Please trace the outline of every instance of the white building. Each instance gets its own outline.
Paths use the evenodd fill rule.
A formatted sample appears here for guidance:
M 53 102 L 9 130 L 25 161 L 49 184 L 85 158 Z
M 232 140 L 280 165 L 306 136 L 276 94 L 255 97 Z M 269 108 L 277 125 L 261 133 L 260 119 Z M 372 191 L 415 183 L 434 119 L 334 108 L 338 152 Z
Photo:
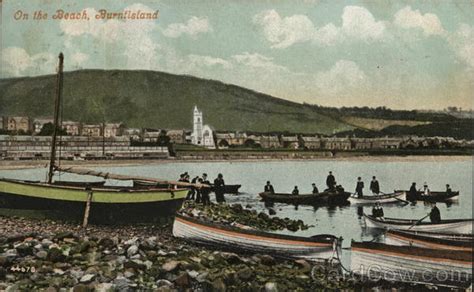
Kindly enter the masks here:
M 193 131 L 191 135 L 191 144 L 202 146 L 208 148 L 215 148 L 215 145 L 213 135 L 213 131 L 209 125 L 203 125 L 203 116 L 202 112 L 198 110 L 196 105 L 193 112 Z

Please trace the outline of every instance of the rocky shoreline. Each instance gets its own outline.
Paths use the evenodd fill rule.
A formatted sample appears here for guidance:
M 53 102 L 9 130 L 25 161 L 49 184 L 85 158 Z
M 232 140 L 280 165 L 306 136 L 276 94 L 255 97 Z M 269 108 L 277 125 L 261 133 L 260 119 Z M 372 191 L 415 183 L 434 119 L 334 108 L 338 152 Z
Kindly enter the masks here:
M 269 255 L 238 254 L 196 245 L 174 238 L 171 232 L 172 224 L 152 225 L 90 226 L 84 230 L 77 224 L 46 220 L 39 221 L 29 218 L 0 216 L 0 291 L 72 291 L 76 292 L 89 291 L 278 291 L 310 291 L 326 289 L 351 290 L 372 287 L 395 287 L 394 283 L 365 283 L 353 278 L 345 278 L 339 265 L 326 262 L 317 264 L 311 263 L 304 260 L 288 260 L 275 258 Z

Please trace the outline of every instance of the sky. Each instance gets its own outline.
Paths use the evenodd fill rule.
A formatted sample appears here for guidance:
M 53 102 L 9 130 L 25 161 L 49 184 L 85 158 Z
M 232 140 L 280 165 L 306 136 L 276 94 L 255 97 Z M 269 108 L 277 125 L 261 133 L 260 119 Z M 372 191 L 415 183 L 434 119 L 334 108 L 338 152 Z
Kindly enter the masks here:
M 474 108 L 474 2 L 467 0 L 449 1 L 435 0 L 375 1 L 371 0 L 347 1 L 313 0 L 299 1 L 267 0 L 255 1 L 245 0 L 237 1 L 197 0 L 193 1 L 107 0 L 3 0 L 1 15 L 0 78 L 54 74 L 59 51 L 65 54 L 65 70 L 96 69 L 152 70 L 189 75 L 231 83 L 292 101 L 327 106 L 384 106 L 396 109 L 444 109 L 450 105 L 470 109 Z M 95 17 L 102 8 L 110 12 L 160 12 L 157 19 L 115 19 L 103 20 Z M 86 12 L 88 20 L 52 19 L 58 9 L 68 12 Z M 32 15 L 38 10 L 48 13 L 47 19 L 35 20 Z

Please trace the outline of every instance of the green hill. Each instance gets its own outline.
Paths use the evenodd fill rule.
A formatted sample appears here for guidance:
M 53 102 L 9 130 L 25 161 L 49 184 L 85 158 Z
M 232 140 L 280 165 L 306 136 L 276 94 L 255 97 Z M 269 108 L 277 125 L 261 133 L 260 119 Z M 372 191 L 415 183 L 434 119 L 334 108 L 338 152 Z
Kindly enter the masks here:
M 331 134 L 336 132 L 350 130 L 355 127 L 340 120 L 334 115 L 310 106 L 281 99 L 236 86 L 217 81 L 150 71 L 94 70 L 82 70 L 64 73 L 63 113 L 65 119 L 75 120 L 87 123 L 102 122 L 123 122 L 130 127 L 171 128 L 192 128 L 192 110 L 195 104 L 204 112 L 204 122 L 219 130 L 241 130 L 261 132 L 278 131 L 288 131 L 302 133 L 314 133 Z M 53 106 L 55 75 L 5 79 L 0 79 L 0 115 L 27 115 L 33 117 L 52 116 Z

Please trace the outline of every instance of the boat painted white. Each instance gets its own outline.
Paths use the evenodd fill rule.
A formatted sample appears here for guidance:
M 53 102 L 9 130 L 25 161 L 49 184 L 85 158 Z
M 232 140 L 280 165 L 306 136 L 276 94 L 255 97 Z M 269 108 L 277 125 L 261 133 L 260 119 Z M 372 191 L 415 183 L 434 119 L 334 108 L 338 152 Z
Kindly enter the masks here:
M 328 240 L 318 241 L 300 237 L 283 235 L 279 236 L 274 234 L 234 228 L 218 226 L 214 224 L 207 224 L 201 223 L 197 220 L 177 215 L 175 219 L 173 227 L 173 235 L 176 237 L 202 244 L 215 246 L 233 250 L 241 250 L 253 253 L 271 254 L 277 256 L 287 258 L 302 258 L 311 261 L 319 261 L 334 258 L 338 258 L 338 238 L 327 236 Z
M 439 249 L 458 250 L 473 251 L 472 243 L 473 241 L 473 234 L 455 234 L 437 233 L 401 230 L 390 230 L 385 233 L 384 242 L 389 245 L 406 246 L 415 246 L 427 248 Z
M 397 203 L 401 201 L 399 200 L 405 200 L 406 193 L 404 192 L 399 192 L 397 193 L 381 195 L 375 195 L 371 196 L 371 195 L 364 196 L 360 198 L 355 196 L 351 196 L 348 200 L 353 204 L 373 204 L 378 203 L 382 204 L 393 203 Z
M 441 286 L 467 287 L 472 281 L 472 261 L 467 257 L 465 261 L 442 258 L 438 258 L 434 256 L 418 255 L 416 251 L 414 253 L 404 254 L 390 250 L 385 251 L 370 249 L 352 247 L 351 252 L 351 269 L 354 273 L 375 281 L 382 278 L 389 281 L 433 284 Z M 439 253 L 439 250 L 431 250 L 433 254 Z M 416 249 L 414 246 L 410 248 Z
M 391 218 L 384 218 L 384 220 L 375 219 L 371 216 L 366 215 L 364 214 L 366 226 L 370 228 L 390 229 L 399 230 L 426 231 L 431 232 L 436 232 L 454 234 L 472 234 L 472 227 L 473 221 L 472 219 L 454 220 L 444 220 L 440 223 L 421 222 L 417 223 L 418 220 L 401 219 Z M 413 224 L 418 223 L 415 225 Z

